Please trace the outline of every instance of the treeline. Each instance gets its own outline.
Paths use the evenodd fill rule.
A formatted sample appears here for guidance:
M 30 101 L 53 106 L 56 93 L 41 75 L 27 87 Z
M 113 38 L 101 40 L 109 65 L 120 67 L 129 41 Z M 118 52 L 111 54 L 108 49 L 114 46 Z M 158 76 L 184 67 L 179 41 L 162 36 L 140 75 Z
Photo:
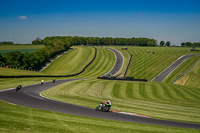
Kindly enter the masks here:
M 11 45 L 15 44 L 11 41 L 2 41 L 4 42 L 0 42 L 0 45 Z
M 0 54 L 0 66 L 7 66 L 20 68 L 25 69 L 33 69 L 38 70 L 51 58 L 57 54 L 66 50 L 70 48 L 71 46 L 76 45 L 124 45 L 145 46 L 157 46 L 157 42 L 155 39 L 143 38 L 119 38 L 105 37 L 101 38 L 97 37 L 83 37 L 73 36 L 75 37 L 69 36 L 55 36 L 51 37 L 47 37 L 43 39 L 37 38 L 31 42 L 33 43 L 31 44 L 37 45 L 41 45 L 41 44 L 45 45 L 45 47 L 33 53 L 22 53 L 18 51 L 7 53 L 3 55 Z M 1 43 L 4 44 L 6 43 Z
M 55 39 L 52 45 L 45 46 L 45 47 L 35 52 L 30 54 L 31 53 L 22 53 L 18 51 L 7 53 L 3 55 L 0 54 L 0 66 L 7 66 L 17 68 L 27 69 L 38 70 L 50 59 L 57 54 L 66 50 L 70 48 L 71 46 L 71 44 L 69 43 L 64 43 L 63 41 L 59 39 Z
M 195 43 L 187 42 L 183 42 L 182 41 L 181 46 L 186 47 L 200 47 L 200 42 L 193 42 Z
M 47 46 L 52 46 L 54 44 L 55 40 L 60 40 L 64 43 L 75 45 L 88 45 L 86 44 L 93 45 L 125 45 L 142 46 L 157 46 L 157 40 L 153 39 L 145 38 L 119 38 L 105 37 L 99 38 L 101 37 L 85 37 L 73 36 L 75 37 L 67 36 L 55 36 L 53 37 L 46 37 L 45 39 L 41 40 L 38 38 L 37 39 L 32 41 L 32 44 L 43 44 Z

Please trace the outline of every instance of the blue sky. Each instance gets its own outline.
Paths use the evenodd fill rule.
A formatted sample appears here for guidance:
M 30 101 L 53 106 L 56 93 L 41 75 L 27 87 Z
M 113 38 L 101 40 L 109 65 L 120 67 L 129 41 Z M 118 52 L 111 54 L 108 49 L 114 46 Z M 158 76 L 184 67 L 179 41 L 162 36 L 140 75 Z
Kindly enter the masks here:
M 103 0 L 99 1 L 95 0 L 25 0 L 0 0 L 0 41 L 9 41 L 11 35 L 11 40 L 16 43 L 29 43 L 37 37 L 44 38 L 47 36 L 87 36 L 110 37 L 142 37 L 155 38 L 160 42 L 161 40 L 168 41 L 175 45 L 180 45 L 181 42 L 200 42 L 200 0 L 119 0 Z

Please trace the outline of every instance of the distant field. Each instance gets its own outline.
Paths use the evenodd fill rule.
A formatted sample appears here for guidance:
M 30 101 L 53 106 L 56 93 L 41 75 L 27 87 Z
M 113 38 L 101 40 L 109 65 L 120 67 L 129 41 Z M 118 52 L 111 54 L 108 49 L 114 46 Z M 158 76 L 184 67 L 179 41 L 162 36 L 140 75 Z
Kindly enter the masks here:
M 49 98 L 69 103 L 71 103 L 94 108 L 98 105 L 100 101 L 111 100 L 113 106 L 112 107 L 113 110 L 119 110 L 126 112 L 130 112 L 134 113 L 147 115 L 154 118 L 168 119 L 172 120 L 179 121 L 195 122 L 200 123 L 200 89 L 188 88 L 188 87 L 170 84 L 158 83 L 153 82 L 151 83 L 142 82 L 120 81 L 101 80 L 93 79 L 88 79 L 90 80 L 85 80 L 70 82 L 60 85 L 48 90 L 42 92 L 42 96 L 43 95 Z
M 0 45 L 0 53 L 3 54 L 10 52 L 17 51 L 19 51 L 23 53 L 28 52 L 29 53 L 33 53 L 35 51 L 44 47 L 44 45 Z
M 127 74 L 127 76 L 129 76 L 141 79 L 147 79 L 150 81 L 157 75 L 170 65 L 181 56 L 186 54 L 195 53 L 200 53 L 198 52 L 189 52 L 188 49 L 190 48 L 176 47 L 128 47 L 128 49 L 127 51 L 123 50 L 120 50 L 122 48 L 120 47 L 115 47 L 122 52 L 128 60 L 129 58 L 128 53 L 133 54 L 133 55 Z M 149 49 L 150 53 L 147 53 L 147 49 L 148 51 Z M 155 52 L 155 54 L 150 54 L 152 53 L 151 52 Z

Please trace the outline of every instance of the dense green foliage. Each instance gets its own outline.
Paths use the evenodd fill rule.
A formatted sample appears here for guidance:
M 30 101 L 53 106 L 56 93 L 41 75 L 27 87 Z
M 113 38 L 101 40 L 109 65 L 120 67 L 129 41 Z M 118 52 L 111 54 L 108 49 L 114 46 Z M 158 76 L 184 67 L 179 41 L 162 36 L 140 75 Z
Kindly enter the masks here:
M 0 45 L 13 45 L 14 43 L 10 41 L 2 41 L 4 42 L 0 42 Z
M 63 43 L 68 43 L 74 45 L 85 45 L 89 44 L 100 45 L 126 45 L 143 46 L 157 46 L 157 41 L 155 39 L 143 38 L 121 38 L 103 37 L 104 38 L 96 37 L 85 37 L 73 36 L 75 37 L 67 36 L 56 36 L 52 37 L 46 37 L 43 41 L 42 39 L 42 44 L 46 45 L 50 45 L 52 46 L 57 39 L 62 40 Z
M 200 47 L 200 42 L 193 42 L 195 43 L 187 42 L 183 42 L 182 41 L 181 46 L 182 46 L 186 47 L 184 46 L 189 47 Z
M 22 53 L 18 51 L 8 53 L 4 54 L 2 59 L 0 60 L 0 64 L 3 64 L 5 66 L 15 67 L 19 67 L 29 69 L 38 69 L 45 64 L 46 60 L 47 61 L 54 56 L 59 53 L 65 50 L 69 49 L 70 46 L 66 45 L 65 44 L 62 48 L 60 45 L 58 47 L 55 43 L 55 46 L 47 46 L 39 50 L 32 53 Z
M 165 44 L 165 42 L 164 41 L 160 41 L 160 46 L 164 46 Z

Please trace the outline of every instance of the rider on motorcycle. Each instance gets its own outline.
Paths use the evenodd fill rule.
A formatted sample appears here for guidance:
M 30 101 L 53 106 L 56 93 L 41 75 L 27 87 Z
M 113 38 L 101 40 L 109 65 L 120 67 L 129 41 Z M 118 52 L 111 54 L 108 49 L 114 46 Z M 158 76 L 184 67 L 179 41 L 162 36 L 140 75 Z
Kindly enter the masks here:
M 99 104 L 99 110 L 103 109 L 101 108 L 103 107 L 109 105 L 107 106 L 111 106 L 111 104 L 110 100 L 102 102 Z

